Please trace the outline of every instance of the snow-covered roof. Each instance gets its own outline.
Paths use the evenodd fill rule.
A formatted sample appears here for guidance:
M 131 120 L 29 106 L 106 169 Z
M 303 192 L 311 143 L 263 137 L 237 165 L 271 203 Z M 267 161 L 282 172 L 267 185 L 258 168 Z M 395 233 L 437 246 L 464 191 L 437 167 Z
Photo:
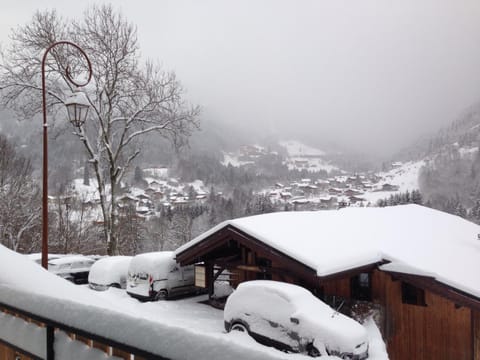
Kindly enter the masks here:
M 443 283 L 480 298 L 480 241 L 478 237 L 480 226 L 453 215 L 417 205 L 405 205 L 396 207 L 376 208 L 346 208 L 338 210 L 307 212 L 279 212 L 225 221 L 176 250 L 177 255 L 197 244 L 222 228 L 231 225 L 270 246 L 278 250 L 315 270 L 319 276 L 325 276 L 385 260 L 390 261 L 390 267 L 399 271 L 422 275 L 428 274 Z

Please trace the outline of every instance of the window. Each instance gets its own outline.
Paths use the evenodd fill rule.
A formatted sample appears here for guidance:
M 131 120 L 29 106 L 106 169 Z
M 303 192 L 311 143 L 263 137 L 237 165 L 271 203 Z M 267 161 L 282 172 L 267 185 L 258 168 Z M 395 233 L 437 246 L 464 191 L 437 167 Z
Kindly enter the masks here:
M 259 266 L 262 271 L 261 273 L 257 273 L 256 276 L 257 279 L 261 279 L 270 280 L 272 279 L 271 266 L 272 268 L 271 260 L 264 258 L 258 258 L 257 261 L 257 266 Z
M 425 294 L 424 290 L 416 287 L 410 284 L 404 282 L 403 281 L 401 285 L 402 295 L 402 303 L 407 304 L 422 306 L 428 306 L 425 302 Z
M 372 295 L 371 278 L 370 273 L 361 273 L 351 278 L 351 298 L 356 300 L 367 301 L 372 301 Z

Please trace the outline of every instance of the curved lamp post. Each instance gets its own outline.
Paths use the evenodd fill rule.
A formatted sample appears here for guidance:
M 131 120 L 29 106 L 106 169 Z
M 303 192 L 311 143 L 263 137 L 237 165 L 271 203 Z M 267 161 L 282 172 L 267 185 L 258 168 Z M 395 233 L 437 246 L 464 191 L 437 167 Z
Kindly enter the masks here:
M 68 65 L 65 70 L 65 74 L 68 80 L 78 88 L 86 85 L 90 82 L 92 75 L 92 69 L 90 60 L 84 51 L 77 45 L 68 41 L 60 41 L 54 43 L 47 48 L 43 56 L 42 63 L 42 94 L 43 126 L 43 187 L 42 210 L 42 252 L 41 263 L 44 268 L 48 270 L 48 165 L 47 122 L 46 88 L 45 73 L 45 66 L 48 53 L 55 47 L 59 45 L 67 45 L 76 48 L 86 60 L 88 67 L 88 79 L 83 83 L 78 83 L 73 80 Z M 89 104 L 85 94 L 77 92 L 65 101 L 68 113 L 69 119 L 73 126 L 80 128 L 85 121 L 88 112 Z

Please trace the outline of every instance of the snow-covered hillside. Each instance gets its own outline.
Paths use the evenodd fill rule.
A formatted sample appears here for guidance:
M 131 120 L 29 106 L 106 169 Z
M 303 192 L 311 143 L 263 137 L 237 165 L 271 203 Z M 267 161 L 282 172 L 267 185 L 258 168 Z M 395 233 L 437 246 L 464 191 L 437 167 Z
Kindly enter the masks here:
M 326 153 L 322 150 L 315 148 L 311 147 L 300 142 L 295 140 L 286 140 L 278 142 L 281 146 L 285 147 L 290 157 L 294 157 L 313 156 L 324 156 Z
M 282 162 L 291 170 L 306 170 L 310 172 L 318 172 L 322 170 L 329 172 L 340 169 L 336 165 L 332 164 L 326 157 L 327 153 L 324 151 L 304 144 L 295 140 L 280 141 L 278 145 L 282 146 L 286 151 L 286 155 Z M 272 155 L 278 156 L 277 152 L 267 150 L 266 148 L 259 145 L 244 145 L 235 152 L 223 152 L 224 158 L 222 163 L 225 167 L 229 165 L 236 167 L 255 165 L 257 161 L 261 156 Z
M 296 169 L 301 170 L 305 169 L 311 172 L 317 172 L 321 170 L 329 172 L 335 170 L 339 170 L 339 168 L 331 163 L 331 162 L 325 159 L 326 152 L 322 150 L 309 146 L 294 140 L 289 140 L 287 141 L 281 141 L 279 144 L 287 149 L 288 156 L 285 160 L 285 163 L 290 170 Z
M 283 203 L 292 205 L 296 209 L 311 210 L 330 209 L 343 206 L 375 206 L 379 200 L 386 199 L 393 195 L 419 190 L 418 178 L 420 170 L 426 161 L 422 160 L 417 162 L 393 163 L 390 170 L 377 173 L 338 175 L 327 179 L 307 178 L 287 184 L 277 183 L 260 192 L 276 203 Z
M 377 173 L 377 175 L 382 179 L 374 191 L 369 191 L 361 196 L 374 205 L 378 200 L 387 198 L 398 193 L 404 193 L 407 191 L 419 190 L 419 186 L 418 179 L 420 170 L 425 164 L 425 160 L 422 160 L 414 162 L 398 163 L 389 171 Z M 391 191 L 378 191 L 385 184 L 389 184 L 395 186 L 397 190 Z

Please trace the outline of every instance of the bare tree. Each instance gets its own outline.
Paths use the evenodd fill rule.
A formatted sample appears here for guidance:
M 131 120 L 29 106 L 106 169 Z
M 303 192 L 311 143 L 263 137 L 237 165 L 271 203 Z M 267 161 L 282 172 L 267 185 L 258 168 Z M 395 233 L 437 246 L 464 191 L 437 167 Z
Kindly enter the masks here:
M 74 132 L 83 144 L 95 174 L 103 217 L 104 234 L 108 254 L 117 254 L 118 236 L 117 232 L 118 214 L 116 203 L 116 195 L 122 178 L 140 152 L 140 141 L 145 134 L 155 133 L 172 141 L 174 145 L 182 145 L 197 125 L 198 107 L 189 106 L 183 99 L 183 90 L 173 72 L 162 71 L 161 67 L 151 62 L 141 63 L 137 38 L 136 28 L 110 6 L 106 5 L 101 7 L 93 6 L 85 11 L 83 19 L 76 21 L 65 21 L 53 11 L 37 12 L 30 23 L 15 30 L 11 36 L 11 45 L 1 53 L 0 76 L 1 103 L 29 117 L 38 113 L 40 109 L 40 61 L 45 49 L 56 41 L 68 39 L 79 45 L 89 56 L 93 69 L 93 85 L 88 87 L 87 94 L 91 107 L 88 123 Z M 65 66 L 73 75 L 82 76 L 82 56 L 73 56 L 75 50 L 67 46 L 54 51 L 47 63 L 47 77 L 48 103 L 51 114 L 58 104 L 64 103 L 65 99 L 75 89 L 65 76 Z
M 39 226 L 40 218 L 40 193 L 32 178 L 32 168 L 30 162 L 16 152 L 12 144 L 7 140 L 5 136 L 0 135 L 0 172 L 0 240 L 8 247 L 16 251 L 28 251 L 31 247 L 35 247 L 33 243 L 39 238 L 34 236 L 32 229 Z M 30 245 L 25 239 L 30 239 Z

